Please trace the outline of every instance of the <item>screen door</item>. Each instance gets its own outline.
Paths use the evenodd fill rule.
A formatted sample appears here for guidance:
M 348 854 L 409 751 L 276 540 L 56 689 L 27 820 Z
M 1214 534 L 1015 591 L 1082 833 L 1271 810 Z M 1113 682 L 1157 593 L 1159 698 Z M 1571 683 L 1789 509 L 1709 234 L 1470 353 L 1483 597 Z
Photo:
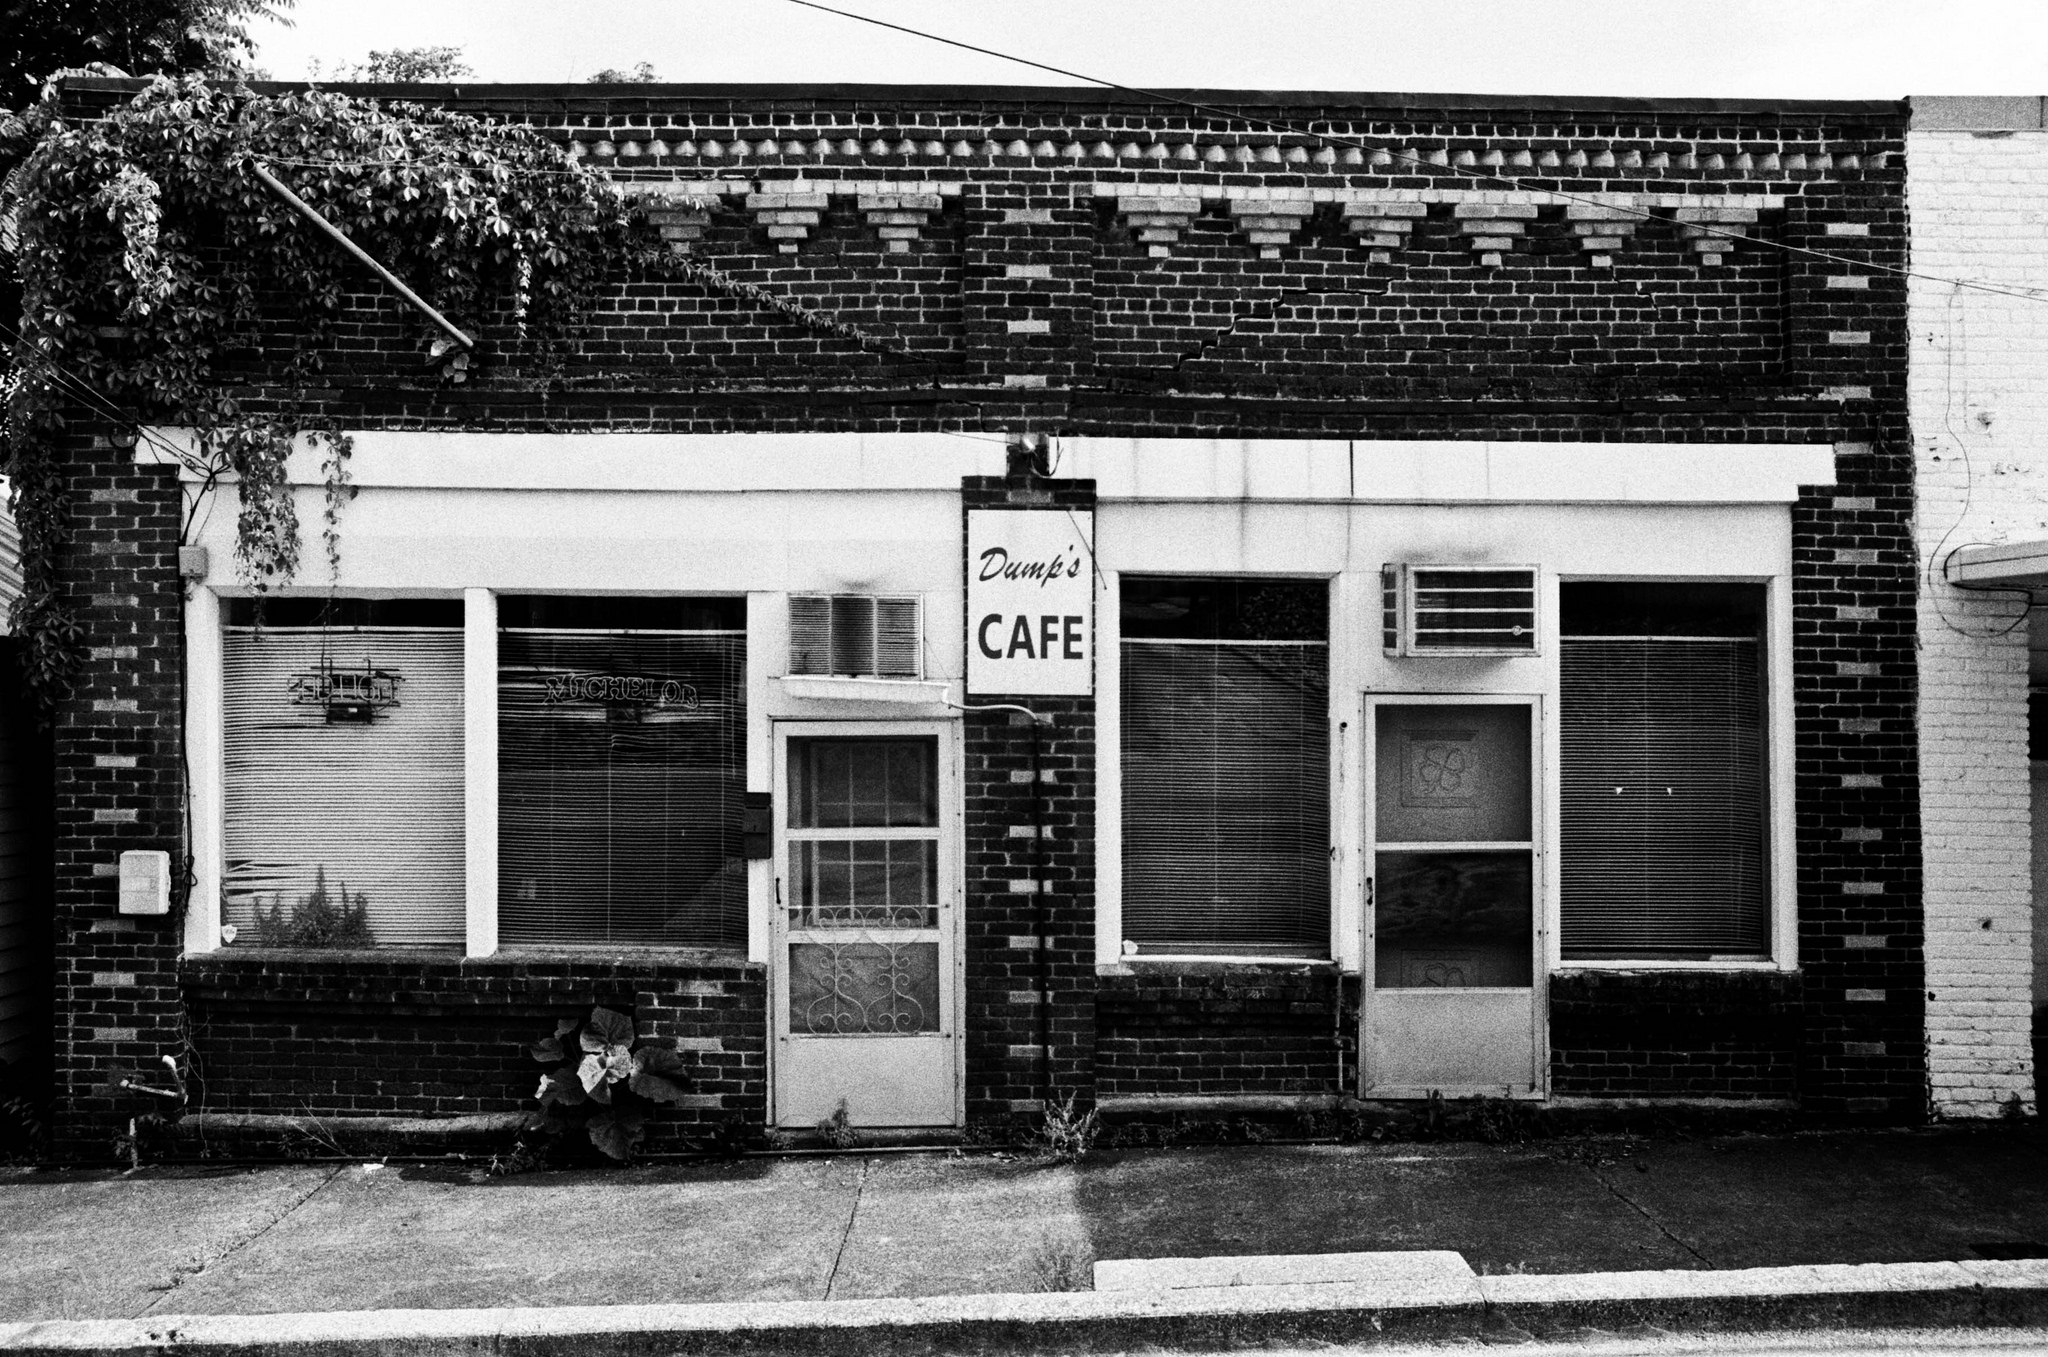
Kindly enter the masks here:
M 775 1122 L 782 1127 L 812 1126 L 841 1114 L 854 1127 L 934 1127 L 960 1124 L 958 795 L 949 725 L 835 725 L 807 724 L 778 726 L 775 978 Z
M 1540 1006 L 1540 937 L 1536 702 L 1528 697 L 1368 697 L 1369 769 L 1366 983 L 1362 1011 L 1365 1091 L 1373 1097 L 1539 1093 L 1545 1064 Z

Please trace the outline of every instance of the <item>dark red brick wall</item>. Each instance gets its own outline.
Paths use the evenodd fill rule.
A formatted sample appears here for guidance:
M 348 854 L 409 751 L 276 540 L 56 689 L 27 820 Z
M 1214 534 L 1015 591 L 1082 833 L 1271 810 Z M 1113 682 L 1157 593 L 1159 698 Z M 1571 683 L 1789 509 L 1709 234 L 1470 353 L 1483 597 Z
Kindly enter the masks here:
M 1097 1092 L 1103 1098 L 1137 1095 L 1328 1094 L 1356 1089 L 1355 1031 L 1357 1018 L 1355 984 L 1343 987 L 1330 967 L 1242 966 L 1213 963 L 1178 963 L 1102 977 L 1097 1003 Z
M 255 340 L 228 363 L 248 405 L 332 418 L 346 427 L 574 431 L 950 431 L 1165 437 L 1561 440 L 1864 444 L 1793 510 L 1800 991 L 1796 1016 L 1769 1007 L 1761 1046 L 1793 1044 L 1798 1097 L 1814 1109 L 1907 1120 L 1924 1110 L 1913 650 L 1904 287 L 1891 273 L 1858 290 L 1823 287 L 1823 275 L 1854 270 L 1774 247 L 1813 248 L 1904 267 L 1902 106 L 1592 106 L 1474 101 L 1363 108 L 1285 102 L 1245 111 L 1504 172 L 1559 192 L 1774 193 L 1786 198 L 1719 267 L 1691 263 L 1662 214 L 1598 269 L 1574 258 L 1552 204 L 1498 267 L 1476 263 L 1438 207 L 1382 262 L 1323 210 L 1267 260 L 1214 205 L 1203 209 L 1164 260 L 1144 253 L 1108 193 L 1124 185 L 1253 190 L 1479 187 L 1450 165 L 1314 163 L 1314 139 L 1109 95 L 671 93 L 621 102 L 575 91 L 443 94 L 575 141 L 621 174 L 724 181 L 693 257 L 863 331 L 848 339 L 661 270 L 619 278 L 560 373 L 548 374 L 501 317 L 475 317 L 485 341 L 464 387 L 424 370 L 425 325 L 392 297 L 356 292 L 320 387 L 295 404 Z M 109 1069 L 148 1061 L 184 1041 L 176 923 L 114 918 L 113 858 L 123 847 L 181 849 L 175 486 L 80 426 L 76 450 L 79 539 L 64 566 L 96 660 L 58 717 L 56 1046 L 68 1153 L 102 1153 L 129 1107 L 95 1092 Z M 1030 787 L 1010 780 L 1033 732 L 999 713 L 965 720 L 970 825 L 967 963 L 971 1116 L 1025 1113 L 1050 1087 L 1086 1095 L 1097 1066 L 1117 1089 L 1175 1088 L 1192 1077 L 1154 1031 L 1185 994 L 1144 1015 L 1121 978 L 1105 979 L 1098 1038 L 1090 844 L 1050 839 L 1043 898 L 1013 892 Z M 837 197 L 794 254 L 771 243 L 744 196 L 809 175 L 950 185 L 906 252 L 887 251 L 849 197 Z M 1613 1063 L 1594 1026 L 1625 1034 L 1663 1010 L 1623 985 L 1558 1013 L 1560 1087 L 1602 1080 L 1608 1093 L 1654 1093 L 1694 1077 L 1651 1061 Z M 1046 812 L 1084 823 L 1093 799 L 1093 703 L 1037 701 L 1057 717 L 1041 751 L 1074 764 L 1072 784 L 1045 784 Z M 1250 1091 L 1320 1064 L 1311 1034 L 1274 1029 L 1274 1061 L 1246 1044 L 1217 1067 Z M 1007 487 L 967 486 L 969 505 L 1006 502 Z M 80 98 L 111 98 L 124 86 L 85 81 Z M 1857 932 L 1884 933 L 1885 949 L 1849 946 Z M 1050 1007 L 1010 999 L 1047 985 Z
M 1787 973 L 1570 972 L 1550 978 L 1551 1090 L 1558 1095 L 1701 1098 L 1790 1099 L 1798 1095 L 1798 1060 L 1801 1032 L 1802 977 Z
M 1799 1085 L 1804 1104 L 1816 1111 L 1909 1120 L 1926 1110 L 1925 1004 L 1916 738 L 1915 549 L 1911 539 L 1911 446 L 1889 437 L 1839 462 L 1841 483 L 1831 492 L 1806 497 L 1794 508 L 1794 695 L 1797 706 L 1797 846 L 1799 947 L 1805 982 Z M 1872 325 L 1897 350 L 1904 349 L 1903 323 L 1883 314 Z
M 182 1014 L 176 987 L 176 960 L 182 944 L 180 916 L 123 917 L 118 914 L 118 857 L 123 850 L 164 849 L 175 867 L 185 861 L 181 798 L 181 587 L 176 567 L 179 491 L 168 468 L 136 468 L 125 434 L 81 417 L 70 425 L 64 440 L 75 471 L 69 485 L 74 536 L 61 561 L 69 601 L 83 625 L 84 666 L 70 694 L 54 712 L 53 1075 L 58 1115 L 53 1119 L 54 1149 L 65 1156 L 109 1157 L 118 1131 L 141 1106 L 108 1086 L 120 1073 L 155 1070 L 160 1056 L 182 1050 Z
M 531 1110 L 540 1069 L 526 1049 L 563 1018 L 582 1018 L 597 1004 L 633 1016 L 640 1037 L 677 1043 L 690 1067 L 691 1105 L 659 1111 L 660 1142 L 739 1119 L 752 1129 L 764 1125 L 767 1099 L 765 970 L 743 961 L 550 957 L 543 960 L 509 954 L 477 960 L 406 953 L 389 957 L 233 950 L 184 959 L 178 970 L 192 1045 L 192 1106 L 197 1111 L 350 1116 L 448 1116 Z

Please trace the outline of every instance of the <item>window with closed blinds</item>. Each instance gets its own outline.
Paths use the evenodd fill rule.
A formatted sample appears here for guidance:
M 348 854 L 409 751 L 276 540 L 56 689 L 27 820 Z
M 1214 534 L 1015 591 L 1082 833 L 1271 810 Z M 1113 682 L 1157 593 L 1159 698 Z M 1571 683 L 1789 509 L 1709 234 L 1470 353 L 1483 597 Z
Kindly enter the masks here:
M 1122 584 L 1122 666 L 1123 934 L 1144 953 L 1327 955 L 1329 928 L 1328 681 L 1326 588 L 1322 581 L 1126 578 Z
M 1765 958 L 1771 953 L 1767 877 L 1765 693 L 1762 642 L 1762 585 L 1569 583 L 1561 584 L 1561 951 L 1566 959 L 1708 960 Z
M 744 600 L 530 599 L 501 599 L 499 648 L 500 940 L 505 945 L 743 946 L 746 940 L 747 874 L 743 850 L 746 731 Z
M 463 642 L 459 602 L 356 602 L 321 610 L 352 615 L 333 625 L 308 625 L 307 606 L 272 602 L 260 628 L 246 603 L 232 605 L 223 645 L 224 865 L 222 918 L 236 946 L 331 947 L 461 947 L 465 929 Z M 378 692 L 392 700 L 367 711 L 333 697 L 356 675 L 379 675 Z

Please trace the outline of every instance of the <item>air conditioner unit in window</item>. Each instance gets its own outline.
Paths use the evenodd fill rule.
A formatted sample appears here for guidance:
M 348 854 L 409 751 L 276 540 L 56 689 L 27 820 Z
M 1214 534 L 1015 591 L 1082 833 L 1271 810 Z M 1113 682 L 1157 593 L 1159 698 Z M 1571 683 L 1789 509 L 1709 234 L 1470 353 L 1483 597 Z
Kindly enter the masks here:
M 1401 564 L 1382 567 L 1385 653 L 1397 656 L 1532 656 L 1538 653 L 1537 570 L 1530 566 Z
M 792 595 L 789 600 L 790 674 L 808 676 L 845 676 L 918 679 L 922 677 L 921 598 L 916 596 L 837 595 Z

